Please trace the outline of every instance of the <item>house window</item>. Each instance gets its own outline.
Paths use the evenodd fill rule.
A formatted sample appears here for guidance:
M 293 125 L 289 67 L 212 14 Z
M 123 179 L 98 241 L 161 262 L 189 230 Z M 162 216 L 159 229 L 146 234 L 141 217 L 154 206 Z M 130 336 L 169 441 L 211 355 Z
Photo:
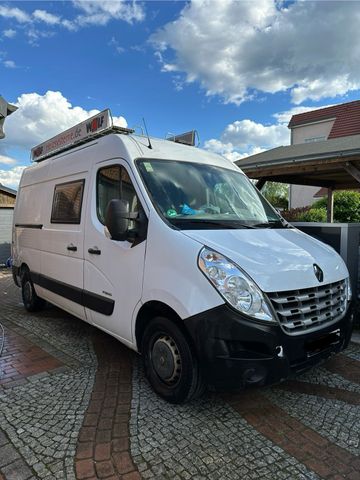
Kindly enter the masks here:
M 55 185 L 51 217 L 51 223 L 76 224 L 80 224 L 81 220 L 81 211 L 84 187 L 85 179 Z
M 101 223 L 105 224 L 106 209 L 111 199 L 121 199 L 128 202 L 130 213 L 134 214 L 139 211 L 139 203 L 137 195 L 127 171 L 124 167 L 117 165 L 101 168 L 97 176 L 97 209 L 98 217 Z M 132 220 L 130 223 L 130 228 L 134 227 Z

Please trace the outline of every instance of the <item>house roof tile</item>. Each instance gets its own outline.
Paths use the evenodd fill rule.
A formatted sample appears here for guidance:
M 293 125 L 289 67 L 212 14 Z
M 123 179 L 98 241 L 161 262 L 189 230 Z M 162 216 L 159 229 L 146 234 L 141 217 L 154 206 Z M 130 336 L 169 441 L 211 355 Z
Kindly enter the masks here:
M 328 138 L 330 139 L 353 135 L 357 135 L 360 134 L 360 100 L 355 101 L 329 107 L 299 114 L 292 116 L 288 126 L 290 128 L 314 122 L 335 118 L 335 121 Z

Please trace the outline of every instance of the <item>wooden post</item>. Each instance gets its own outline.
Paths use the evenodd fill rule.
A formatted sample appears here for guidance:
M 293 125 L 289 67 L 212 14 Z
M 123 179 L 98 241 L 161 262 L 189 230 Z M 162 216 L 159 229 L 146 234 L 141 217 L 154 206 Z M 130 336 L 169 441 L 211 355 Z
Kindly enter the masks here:
M 261 178 L 257 181 L 256 186 L 256 188 L 261 191 L 265 184 L 267 180 L 266 178 Z
M 333 223 L 333 213 L 334 201 L 333 188 L 331 187 L 328 188 L 327 205 L 327 222 L 329 223 Z

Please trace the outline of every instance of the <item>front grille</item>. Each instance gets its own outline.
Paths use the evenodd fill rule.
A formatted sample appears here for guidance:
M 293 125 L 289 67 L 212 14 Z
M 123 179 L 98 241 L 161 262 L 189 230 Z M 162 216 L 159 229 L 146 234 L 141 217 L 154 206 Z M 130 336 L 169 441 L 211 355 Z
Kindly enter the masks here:
M 289 291 L 272 293 L 268 295 L 276 312 L 281 326 L 286 333 L 294 335 L 302 334 L 334 323 L 345 315 L 347 301 L 346 298 L 346 284 L 344 280 L 338 282 L 307 289 Z

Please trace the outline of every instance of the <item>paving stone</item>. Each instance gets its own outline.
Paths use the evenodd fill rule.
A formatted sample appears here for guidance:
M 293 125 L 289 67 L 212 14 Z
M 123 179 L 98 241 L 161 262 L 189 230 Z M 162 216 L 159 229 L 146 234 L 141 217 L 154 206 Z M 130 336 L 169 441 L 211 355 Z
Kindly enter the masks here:
M 104 461 L 96 462 L 95 467 L 96 465 L 96 472 L 99 478 L 105 478 L 115 474 L 115 472 L 112 461 L 108 460 Z
M 0 468 L 1 468 L 11 463 L 17 459 L 19 459 L 20 456 L 16 449 L 9 443 L 0 448 Z
M 8 444 L 8 440 L 5 434 L 1 431 L 0 432 L 0 447 L 6 444 L 7 442 Z M 1 458 L 0 460 L 0 466 L 1 464 Z
M 4 475 L 6 480 L 28 480 L 31 476 L 32 478 L 32 473 L 28 466 L 26 464 L 22 459 L 19 459 L 7 466 L 2 468 L 2 471 Z
M 97 444 L 95 448 L 95 452 L 94 457 L 95 461 L 102 461 L 110 459 L 111 453 L 111 443 L 106 443 L 102 444 Z
M 0 288 L 8 292 L 0 310 L 0 320 L 5 327 L 37 345 L 65 365 L 54 370 L 28 376 L 24 385 L 15 384 L 0 390 L 0 426 L 6 433 L 0 432 L 0 463 L 2 458 L 1 448 L 6 447 L 10 455 L 19 452 L 6 466 L 0 467 L 5 476 L 1 480 L 55 480 L 94 480 L 98 478 L 130 480 L 148 479 L 163 480 L 235 480 L 241 479 L 288 480 L 336 480 L 335 465 L 347 471 L 346 478 L 358 480 L 360 443 L 358 413 L 360 386 L 354 373 L 345 375 L 340 367 L 331 371 L 324 365 L 297 377 L 297 381 L 311 386 L 304 393 L 279 388 L 263 389 L 262 393 L 268 402 L 287 413 L 293 420 L 285 431 L 268 428 L 274 440 L 261 433 L 250 403 L 246 414 L 241 414 L 230 406 L 228 400 L 217 394 L 208 394 L 205 398 L 186 405 L 169 405 L 155 395 L 144 378 L 140 362 L 136 361 L 133 370 L 123 347 L 104 334 L 96 335 L 91 327 L 52 307 L 38 314 L 26 314 L 19 303 L 19 291 L 11 286 L 11 278 L 2 277 L 0 271 Z M 344 361 L 356 374 L 360 353 L 360 346 L 351 344 Z M 299 424 L 306 440 L 302 449 L 290 444 L 299 436 Z M 317 461 L 311 465 L 308 461 L 310 453 L 317 455 Z M 92 342 L 97 338 L 101 339 L 102 346 L 97 345 Z M 98 371 L 96 353 L 101 359 Z M 267 409 L 265 401 L 259 408 Z M 291 446 L 285 450 L 284 442 Z
M 95 471 L 94 464 L 92 460 L 78 460 L 75 465 L 76 471 L 76 475 L 79 480 L 85 479 L 95 475 Z
M 53 465 L 64 478 L 65 460 L 72 451 L 72 460 L 69 469 L 74 473 L 74 460 L 76 444 L 84 413 L 89 402 L 96 371 L 97 359 L 93 349 L 91 337 L 92 327 L 53 307 L 47 307 L 43 312 L 28 314 L 19 302 L 20 290 L 13 286 L 10 275 L 5 276 L 0 273 L 0 289 L 9 293 L 1 300 L 0 321 L 4 325 L 5 333 L 16 332 L 17 338 L 26 346 L 33 357 L 37 356 L 38 365 L 45 369 L 49 365 L 41 362 L 41 356 L 55 356 L 59 361 L 68 363 L 66 368 L 54 369 L 51 376 L 46 371 L 28 376 L 23 385 L 17 379 L 6 388 L 6 394 L 0 396 L 0 426 L 7 434 L 14 449 L 20 452 L 26 463 L 30 466 L 37 465 L 36 477 L 40 479 L 53 478 L 54 474 L 47 465 Z M 9 463 L 15 455 L 11 450 L 4 456 L 0 454 L 0 465 L 3 458 Z M 4 434 L 0 431 L 0 447 L 4 442 Z M 4 358 L 0 357 L 0 370 Z
M 135 419 L 133 432 L 131 438 L 131 451 L 136 465 L 140 466 L 141 477 L 145 479 L 172 478 L 167 476 L 171 471 L 182 480 L 198 478 L 220 480 L 246 478 L 261 478 L 275 480 L 286 478 L 296 479 L 302 473 L 301 464 L 281 449 L 273 451 L 274 444 L 261 435 L 242 418 L 233 411 L 218 395 L 208 396 L 201 400 L 180 406 L 166 403 L 154 394 L 144 379 L 141 368 L 134 368 L 133 389 L 132 418 Z M 305 479 L 320 478 L 305 468 Z M 284 477 L 282 473 L 292 466 L 297 474 L 287 472 Z M 261 448 L 271 454 L 265 462 Z M 263 469 L 262 477 L 258 477 L 256 471 Z M 254 476 L 249 474 L 254 469 Z

